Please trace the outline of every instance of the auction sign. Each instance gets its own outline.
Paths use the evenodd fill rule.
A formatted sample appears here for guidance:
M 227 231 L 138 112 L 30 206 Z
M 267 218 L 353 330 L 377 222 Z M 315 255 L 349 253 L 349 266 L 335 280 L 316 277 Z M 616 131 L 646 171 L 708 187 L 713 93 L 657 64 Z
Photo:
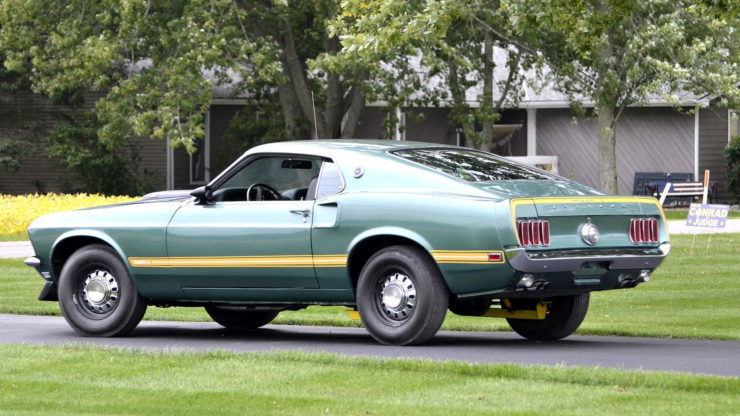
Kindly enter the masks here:
M 687 226 L 721 228 L 725 227 L 730 209 L 730 205 L 712 204 L 699 204 L 691 203 L 686 223 Z

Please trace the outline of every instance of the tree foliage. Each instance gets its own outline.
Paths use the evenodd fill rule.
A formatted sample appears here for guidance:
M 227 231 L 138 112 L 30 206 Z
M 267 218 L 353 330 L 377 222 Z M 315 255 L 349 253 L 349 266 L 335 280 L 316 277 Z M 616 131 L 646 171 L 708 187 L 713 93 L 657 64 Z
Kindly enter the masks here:
M 514 106 L 524 93 L 524 71 L 548 67 L 552 82 L 576 104 L 594 105 L 599 121 L 600 184 L 605 191 L 616 192 L 616 123 L 625 108 L 659 95 L 678 103 L 682 90 L 719 99 L 720 103 L 737 107 L 738 83 L 738 3 L 721 0 L 171 0 L 163 1 L 139 0 L 0 0 L 0 53 L 6 73 L 18 74 L 37 92 L 74 104 L 84 91 L 101 91 L 105 97 L 96 103 L 99 141 L 107 148 L 132 136 L 163 138 L 192 152 L 204 132 L 204 115 L 214 99 L 214 91 L 226 92 L 271 111 L 260 118 L 244 117 L 243 134 L 268 134 L 271 138 L 352 137 L 366 102 L 387 103 L 389 127 L 393 125 L 396 108 L 443 105 L 451 107 L 451 124 L 463 127 L 476 146 L 486 146 L 502 108 Z M 493 50 L 507 51 L 506 76 L 494 79 Z
M 132 135 L 162 138 L 193 151 L 198 139 L 204 137 L 204 114 L 213 100 L 215 90 L 244 98 L 254 104 L 270 101 L 279 105 L 283 126 L 283 138 L 352 137 L 362 109 L 368 100 L 395 100 L 412 82 L 404 77 L 412 73 L 403 53 L 385 61 L 394 68 L 391 72 L 374 61 L 363 59 L 337 61 L 332 58 L 342 49 L 338 38 L 327 26 L 339 9 L 339 1 L 201 0 L 173 0 L 162 2 L 146 0 L 73 0 L 65 2 L 46 0 L 1 0 L 0 5 L 0 42 L 5 53 L 4 66 L 9 70 L 28 74 L 34 90 L 54 98 L 79 96 L 82 91 L 100 91 L 106 94 L 96 105 L 102 125 L 98 133 L 103 143 L 114 143 Z
M 153 191 L 158 184 L 153 179 L 151 172 L 139 170 L 140 159 L 139 146 L 128 138 L 114 144 L 99 141 L 97 133 L 101 125 L 94 112 L 78 112 L 66 122 L 57 124 L 44 140 L 44 147 L 48 155 L 70 169 L 71 174 L 62 178 L 63 191 L 69 193 L 84 192 L 108 195 L 120 195 L 139 196 Z
M 534 56 L 523 53 L 525 49 L 510 40 L 505 17 L 499 11 L 498 1 L 459 1 L 349 0 L 342 3 L 342 15 L 331 27 L 343 36 L 342 58 L 352 60 L 361 57 L 381 62 L 388 56 L 400 54 L 414 63 L 413 69 L 420 81 L 416 88 L 407 89 L 407 94 L 398 96 L 393 105 L 446 105 L 451 108 L 450 123 L 462 127 L 474 146 L 490 148 L 493 124 L 500 119 L 501 109 L 515 105 L 524 93 L 521 84 L 526 69 L 533 68 L 535 61 Z M 493 47 L 507 51 L 506 76 L 497 80 L 493 79 L 494 68 Z
M 591 1 L 569 0 L 502 0 L 502 4 L 518 37 L 540 53 L 552 70 L 556 86 L 575 103 L 592 102 L 598 119 L 599 168 L 599 184 L 602 191 L 617 193 L 616 149 L 617 122 L 627 107 L 643 103 L 652 97 L 662 97 L 678 105 L 681 94 L 688 92 L 711 99 L 719 96 L 720 103 L 736 105 L 738 97 L 738 19 L 715 6 L 694 0 L 595 0 Z
M 607 192 L 616 192 L 616 123 L 626 107 L 644 102 L 651 97 L 662 96 L 678 104 L 681 92 L 690 92 L 711 98 L 718 97 L 723 104 L 736 105 L 738 93 L 738 16 L 736 2 L 688 0 L 503 0 L 499 1 L 467 0 L 417 1 L 410 10 L 402 0 L 346 0 L 343 14 L 353 18 L 351 24 L 343 27 L 347 36 L 345 43 L 349 50 L 371 52 L 401 45 L 410 45 L 418 49 L 430 48 L 455 49 L 450 40 L 462 37 L 481 47 L 487 34 L 503 46 L 547 65 L 551 79 L 576 107 L 585 104 L 593 105 L 597 113 L 599 129 L 600 187 Z M 477 53 L 482 58 L 460 65 L 479 77 L 489 72 L 487 54 Z M 483 91 L 479 113 L 491 118 L 489 93 Z M 454 94 L 454 77 L 450 77 L 450 89 Z M 450 67 L 454 69 L 459 60 L 452 60 Z M 475 114 L 464 108 L 463 114 Z
M 34 90 L 54 98 L 89 90 L 106 92 L 107 96 L 96 104 L 103 125 L 98 134 L 104 143 L 112 143 L 135 134 L 170 139 L 174 145 L 182 144 L 192 150 L 195 139 L 203 136 L 203 116 L 210 103 L 214 84 L 228 84 L 235 76 L 245 83 L 255 76 L 269 76 L 279 71 L 272 52 L 243 31 L 247 12 L 225 0 L 202 0 L 154 2 L 143 0 L 104 0 L 92 2 L 84 0 L 61 2 L 46 0 L 3 0 L 0 4 L 0 41 L 6 54 L 5 67 L 16 72 L 28 74 Z M 253 63 L 257 70 L 247 70 L 246 63 Z
M 740 201 L 740 136 L 738 136 L 733 138 L 725 149 L 725 157 L 727 161 L 727 188 L 735 197 L 736 201 Z

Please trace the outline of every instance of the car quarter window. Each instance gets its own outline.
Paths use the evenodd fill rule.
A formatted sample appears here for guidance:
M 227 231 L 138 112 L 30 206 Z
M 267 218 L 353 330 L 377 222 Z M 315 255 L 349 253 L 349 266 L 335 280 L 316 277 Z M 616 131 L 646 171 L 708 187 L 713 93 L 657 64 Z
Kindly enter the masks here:
M 415 149 L 396 151 L 392 154 L 468 182 L 478 182 L 504 180 L 556 180 L 560 178 L 537 169 L 514 163 L 487 153 L 470 150 L 448 149 Z
M 322 159 L 298 156 L 294 157 L 284 156 L 268 156 L 258 158 L 248 163 L 218 187 L 216 193 L 220 190 L 237 189 L 245 189 L 257 184 L 266 185 L 282 193 L 285 199 L 303 199 L 312 179 L 318 177 L 322 163 Z M 302 193 L 303 197 L 293 197 Z
M 340 192 L 344 187 L 344 182 L 341 174 L 337 166 L 332 161 L 326 161 L 323 165 L 319 179 L 316 194 L 316 199 L 320 198 Z

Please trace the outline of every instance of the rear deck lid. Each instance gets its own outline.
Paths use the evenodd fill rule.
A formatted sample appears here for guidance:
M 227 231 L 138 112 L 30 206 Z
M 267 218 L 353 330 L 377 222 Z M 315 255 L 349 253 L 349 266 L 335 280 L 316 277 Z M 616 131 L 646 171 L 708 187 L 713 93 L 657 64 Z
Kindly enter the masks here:
M 599 248 L 627 248 L 652 247 L 669 240 L 662 212 L 657 200 L 647 197 L 611 196 L 574 196 L 572 197 L 552 197 L 516 198 L 511 200 L 512 220 L 517 228 L 521 245 L 523 239 L 521 235 L 522 231 L 519 225 L 522 221 L 546 221 L 549 234 L 549 245 L 537 244 L 531 245 L 531 249 L 549 250 Z M 630 230 L 636 222 L 651 227 L 657 222 L 657 233 L 648 227 L 646 241 L 635 241 L 634 235 L 630 236 Z M 595 243 L 581 234 L 588 232 L 584 227 L 595 228 L 599 238 Z

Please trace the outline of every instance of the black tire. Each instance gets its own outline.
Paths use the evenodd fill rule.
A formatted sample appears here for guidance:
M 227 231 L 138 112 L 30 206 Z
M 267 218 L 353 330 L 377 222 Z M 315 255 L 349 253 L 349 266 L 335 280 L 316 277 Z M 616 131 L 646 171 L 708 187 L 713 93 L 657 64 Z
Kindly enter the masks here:
M 557 297 L 546 300 L 552 302 L 545 320 L 506 319 L 513 330 L 523 337 L 532 340 L 542 341 L 551 340 L 558 340 L 566 337 L 572 334 L 580 325 L 583 321 L 588 310 L 590 294 L 586 293 L 581 295 Z
M 382 344 L 393 345 L 415 345 L 427 342 L 435 335 L 444 320 L 448 306 L 449 292 L 436 265 L 428 254 L 420 249 L 408 246 L 392 246 L 376 252 L 367 262 L 360 273 L 357 289 L 357 307 L 364 325 L 373 338 Z
M 205 310 L 212 319 L 226 329 L 238 331 L 255 329 L 263 326 L 271 322 L 279 314 L 280 310 L 249 310 L 237 307 L 215 306 L 206 306 Z
M 60 275 L 58 292 L 60 307 L 63 315 L 71 327 L 80 334 L 87 336 L 112 337 L 125 335 L 134 329 L 142 319 L 147 307 L 145 300 L 140 296 L 124 264 L 116 252 L 108 246 L 96 244 L 83 247 L 72 254 L 64 265 Z

